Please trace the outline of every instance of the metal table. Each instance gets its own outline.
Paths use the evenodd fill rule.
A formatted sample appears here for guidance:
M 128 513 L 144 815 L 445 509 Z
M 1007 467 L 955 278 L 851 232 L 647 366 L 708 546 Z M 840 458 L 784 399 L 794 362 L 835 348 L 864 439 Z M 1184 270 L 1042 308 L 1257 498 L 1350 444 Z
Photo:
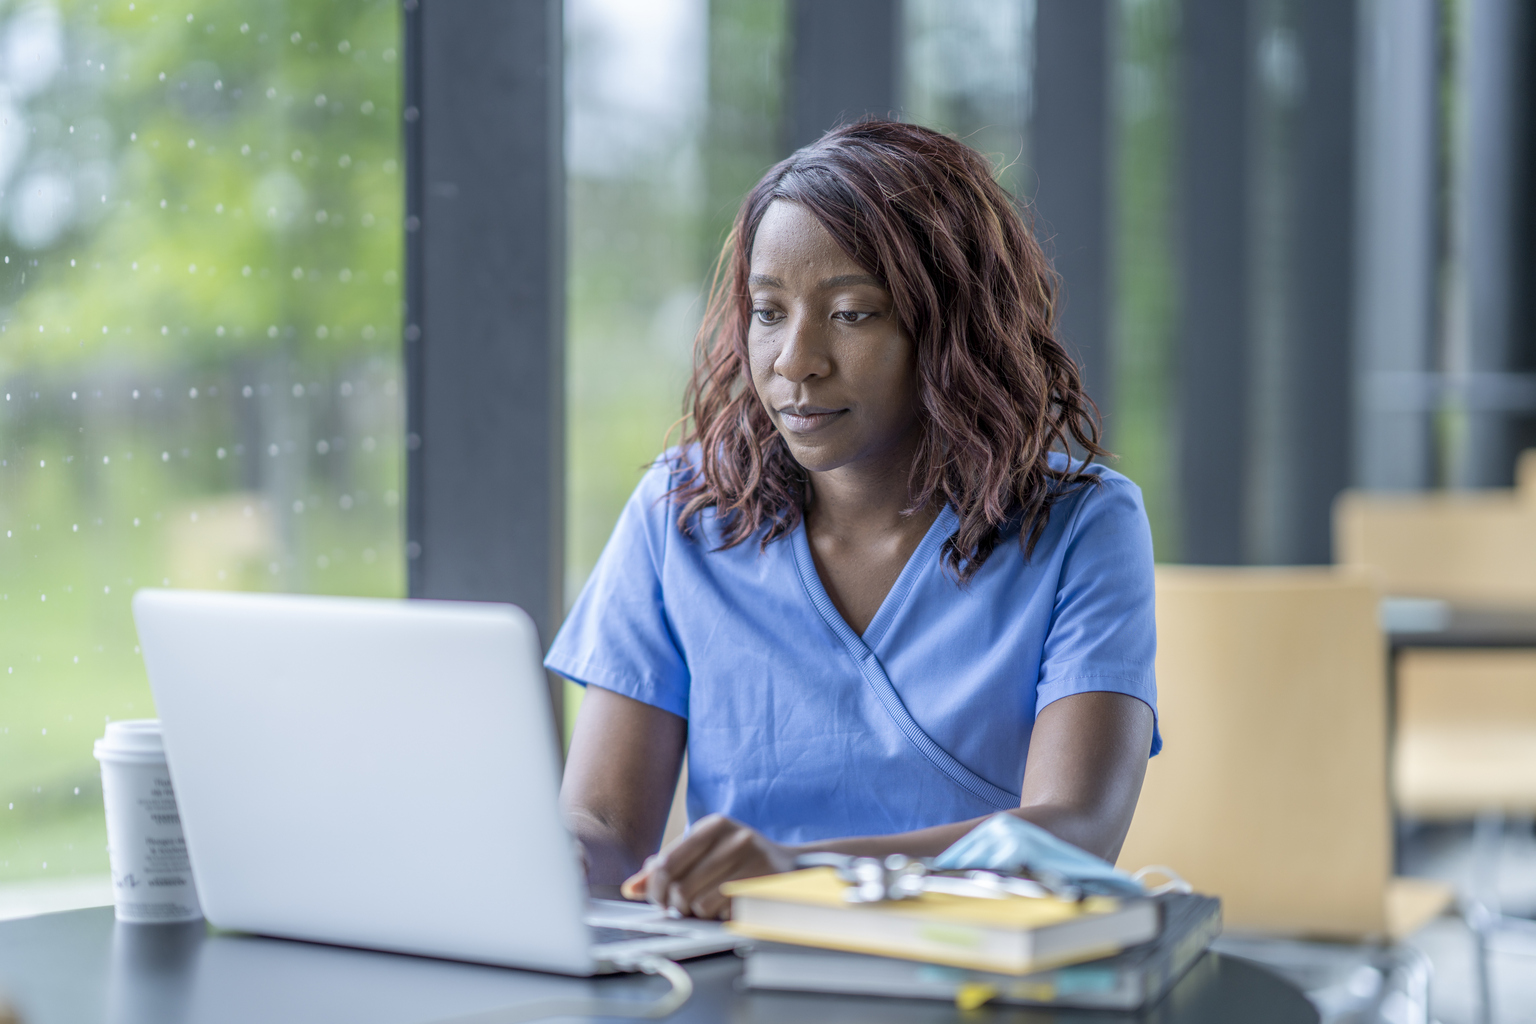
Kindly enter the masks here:
M 0 986 L 20 1014 L 21 1024 L 336 1024 L 353 1021 L 371 1024 L 418 1024 L 556 998 L 595 997 L 650 1001 L 666 990 L 663 980 L 638 976 L 576 979 L 440 960 L 241 935 L 210 933 L 202 922 L 185 925 L 126 925 L 114 923 L 111 908 L 94 908 L 0 923 Z M 1160 1024 L 1316 1024 L 1318 1013 L 1294 987 L 1255 965 L 1210 953 L 1159 1004 L 1142 1014 L 988 1008 L 962 1015 L 949 1004 L 929 1001 L 737 991 L 741 960 L 729 953 L 686 963 L 697 988 L 692 999 L 670 1019 L 679 1022 L 749 1024 L 805 1021 L 894 1024 L 944 1021 L 1115 1024 L 1145 1021 Z
M 1452 603 L 1448 607 L 1448 617 L 1441 628 L 1418 630 L 1394 630 L 1387 634 L 1392 658 L 1407 648 L 1536 648 L 1536 608 L 1520 607 L 1469 606 Z

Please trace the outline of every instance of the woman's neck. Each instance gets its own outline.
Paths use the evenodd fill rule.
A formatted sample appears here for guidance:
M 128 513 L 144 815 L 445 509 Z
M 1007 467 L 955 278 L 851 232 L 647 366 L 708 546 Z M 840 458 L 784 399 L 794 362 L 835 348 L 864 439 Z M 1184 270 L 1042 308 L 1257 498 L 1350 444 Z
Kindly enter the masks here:
M 852 630 L 862 635 L 878 613 L 890 591 L 937 516 L 938 506 L 934 503 L 909 515 L 911 460 L 909 455 L 877 464 L 869 460 L 811 475 L 809 506 L 806 513 L 806 537 L 820 580 L 834 606 Z
M 910 483 L 912 463 L 916 446 L 913 442 L 883 459 L 863 461 L 833 470 L 810 474 L 807 516 L 808 525 L 820 532 L 844 536 L 894 531 L 907 532 L 920 524 L 924 531 L 937 513 L 937 508 L 922 511 L 916 515 L 905 514 L 911 503 Z

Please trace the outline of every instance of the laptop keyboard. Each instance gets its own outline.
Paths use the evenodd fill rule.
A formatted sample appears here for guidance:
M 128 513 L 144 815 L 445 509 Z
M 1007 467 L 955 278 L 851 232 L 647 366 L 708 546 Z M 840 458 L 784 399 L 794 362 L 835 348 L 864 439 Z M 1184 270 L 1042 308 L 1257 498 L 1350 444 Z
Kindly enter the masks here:
M 603 944 L 630 941 L 642 939 L 651 939 L 669 937 L 669 933 L 635 930 L 603 926 L 589 925 L 589 930 L 594 944 Z

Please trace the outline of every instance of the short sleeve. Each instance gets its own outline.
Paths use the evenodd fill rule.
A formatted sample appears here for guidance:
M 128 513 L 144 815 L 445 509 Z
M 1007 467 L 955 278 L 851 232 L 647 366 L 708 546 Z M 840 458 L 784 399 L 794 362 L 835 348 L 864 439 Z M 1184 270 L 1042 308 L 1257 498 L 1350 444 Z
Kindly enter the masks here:
M 1098 484 L 1083 489 L 1067 532 L 1052 621 L 1043 650 L 1035 714 L 1054 701 L 1073 694 L 1098 691 L 1121 692 L 1145 701 L 1154 713 L 1154 734 L 1150 753 L 1156 755 L 1163 745 L 1158 726 L 1154 661 L 1156 652 L 1155 585 L 1152 539 L 1139 488 L 1119 474 L 1105 473 Z
M 669 462 L 664 456 L 649 470 L 627 502 L 592 573 L 555 638 L 545 660 L 546 668 L 583 686 L 596 685 L 687 718 L 690 675 L 666 614 L 663 591 L 663 569 L 666 549 L 676 528 L 665 496 L 670 486 Z

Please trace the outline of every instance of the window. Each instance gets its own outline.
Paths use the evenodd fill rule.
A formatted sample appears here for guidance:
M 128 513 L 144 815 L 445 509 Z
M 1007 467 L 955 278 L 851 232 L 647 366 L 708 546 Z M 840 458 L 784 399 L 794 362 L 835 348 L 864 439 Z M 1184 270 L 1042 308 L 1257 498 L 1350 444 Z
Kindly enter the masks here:
M 682 412 L 681 401 L 709 273 L 742 197 L 778 156 L 785 12 L 782 0 L 660 0 L 640 6 L 620 0 L 568 0 L 565 13 L 567 41 L 566 153 L 568 180 L 569 248 L 567 370 L 568 504 L 566 601 L 574 600 L 600 553 L 624 503 Z
M 398 6 L 385 0 L 276 5 L 245 0 L 116 0 L 109 4 L 22 3 L 0 20 L 0 394 L 0 882 L 107 872 L 98 772 L 90 747 L 108 719 L 154 715 L 128 607 L 134 589 L 153 585 L 400 596 L 404 591 L 402 543 L 403 386 L 399 358 L 402 213 Z

